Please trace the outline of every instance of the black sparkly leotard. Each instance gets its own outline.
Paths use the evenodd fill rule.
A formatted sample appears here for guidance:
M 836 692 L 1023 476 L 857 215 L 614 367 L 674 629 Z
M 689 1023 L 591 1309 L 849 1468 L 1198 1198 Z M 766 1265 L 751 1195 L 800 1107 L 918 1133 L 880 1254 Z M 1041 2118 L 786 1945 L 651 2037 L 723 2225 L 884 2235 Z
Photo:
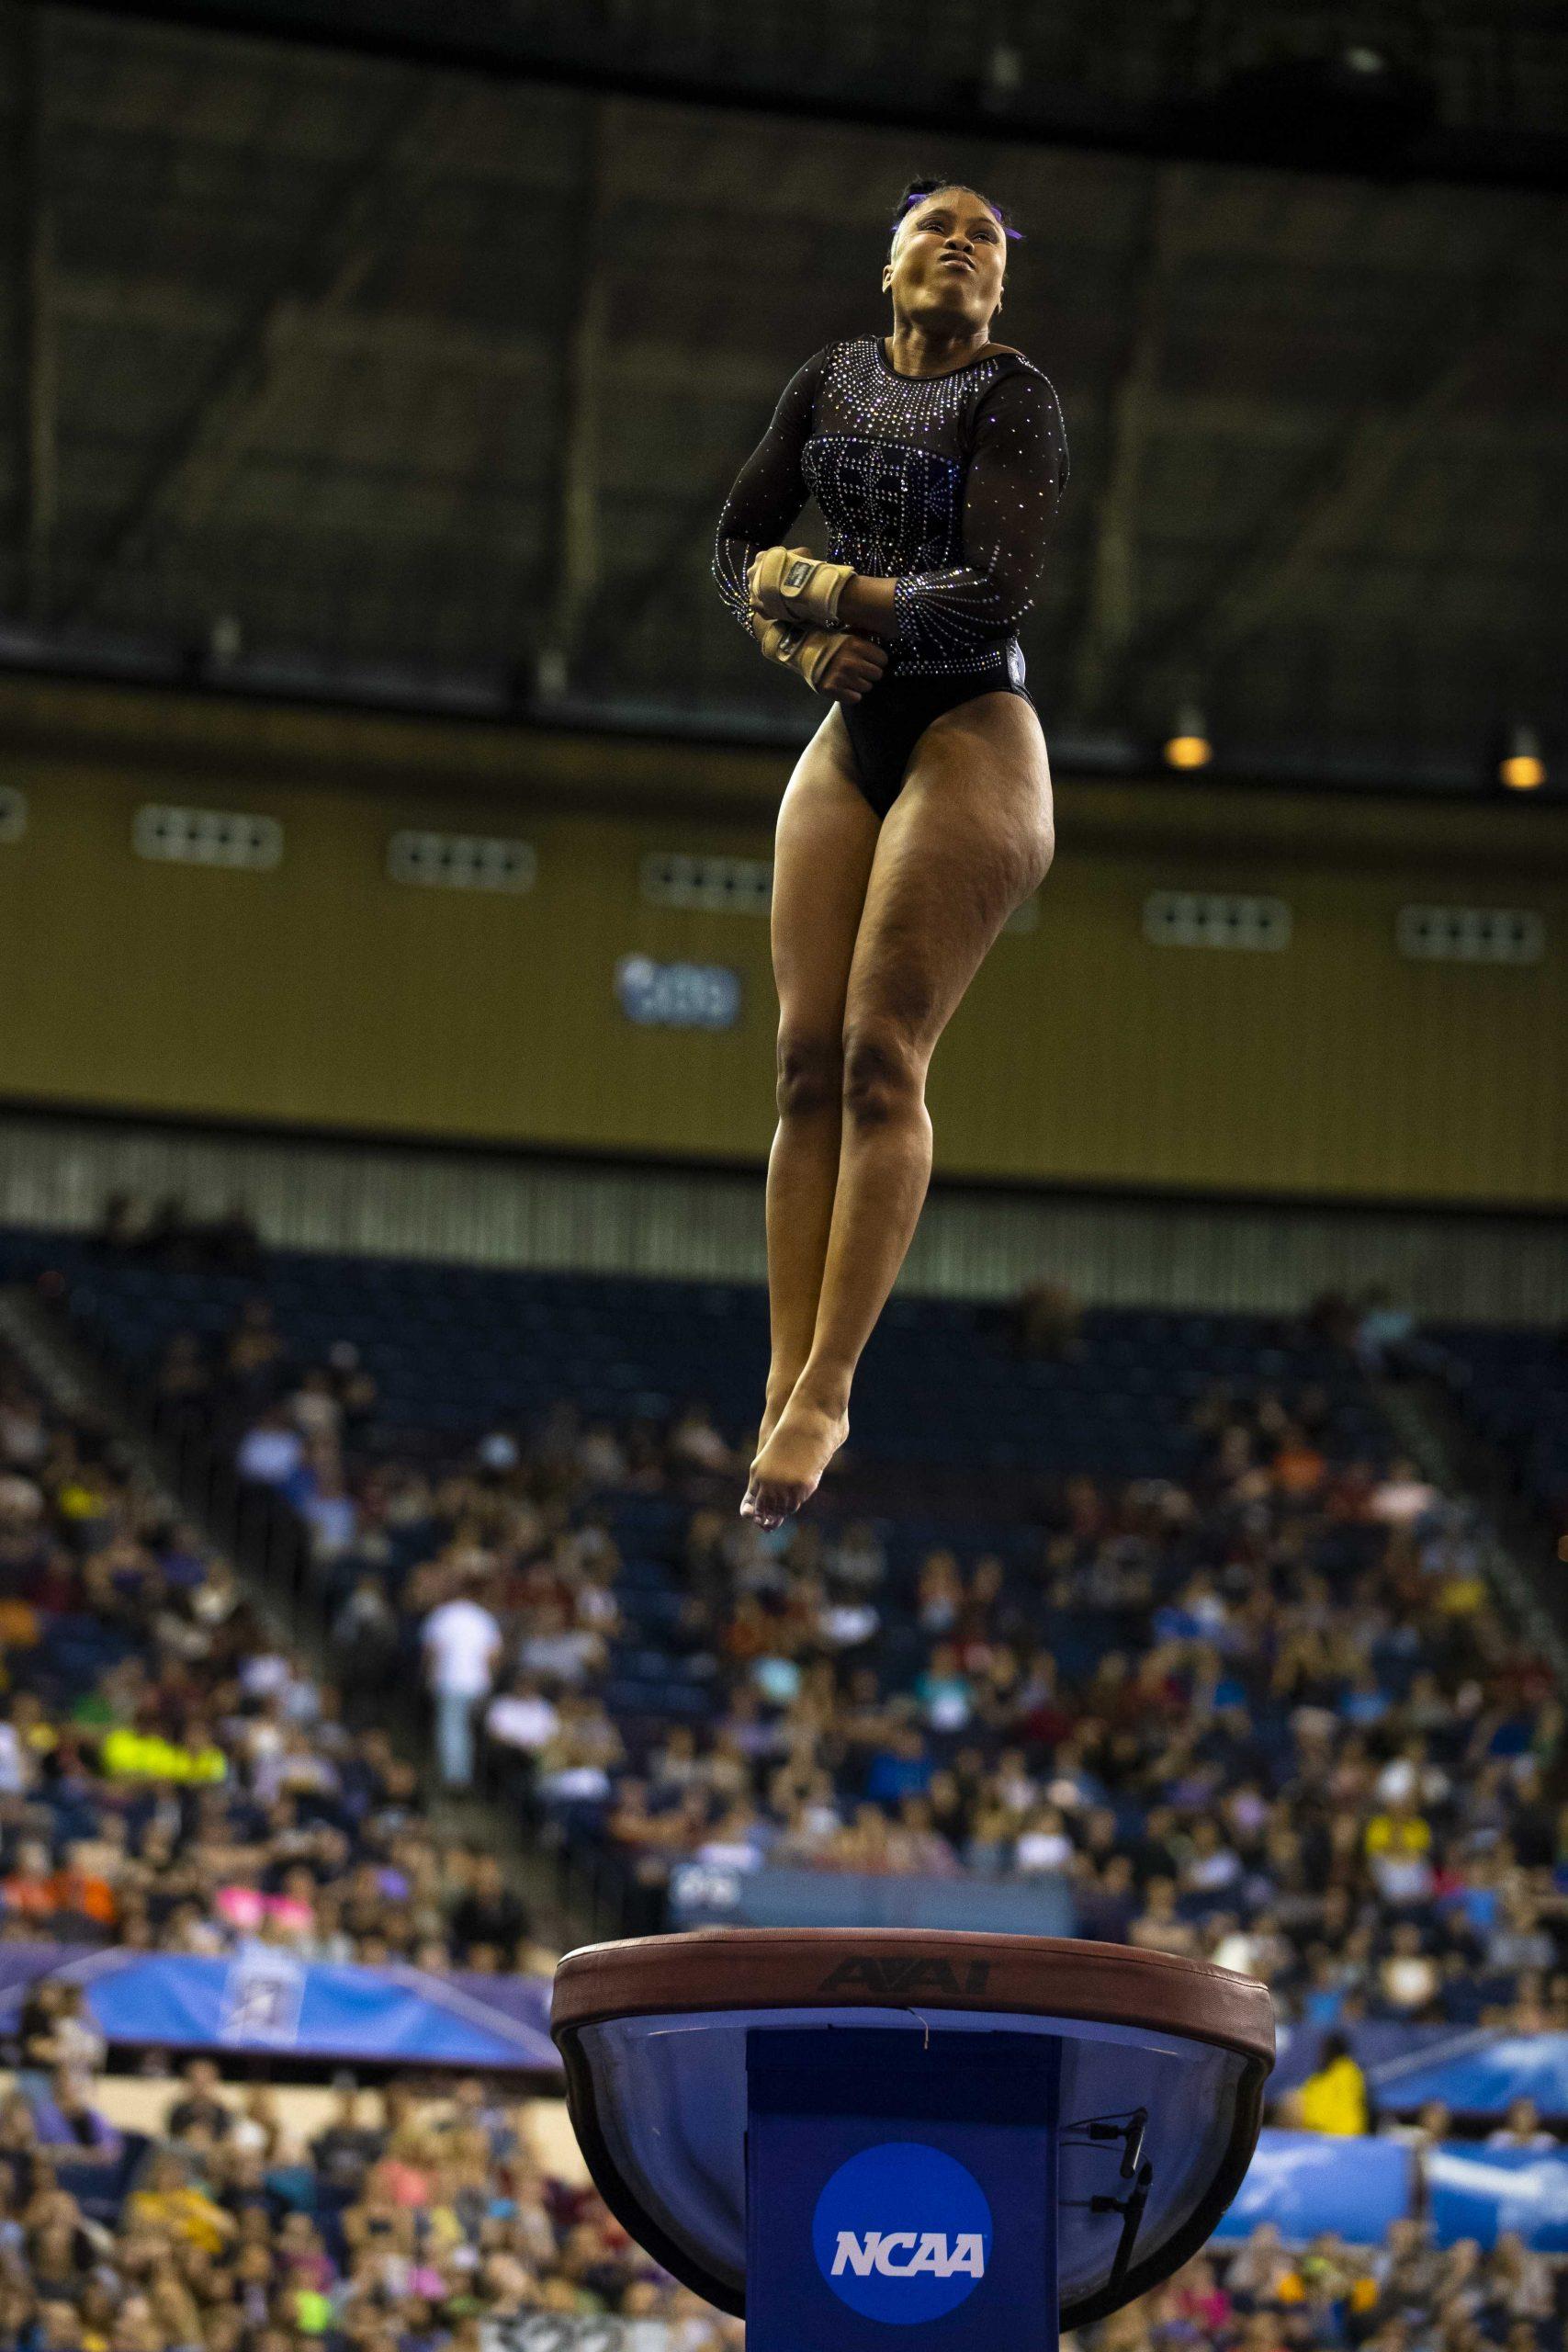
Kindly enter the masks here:
M 857 703 L 841 706 L 863 793 L 881 815 L 893 804 L 918 737 L 939 713 L 987 690 L 1027 694 L 1016 626 L 1032 603 L 1068 467 L 1061 409 L 1048 379 L 1019 353 L 999 350 L 933 379 L 901 376 L 892 368 L 880 336 L 832 343 L 807 362 L 785 387 L 768 431 L 738 478 L 719 521 L 713 571 L 727 603 L 748 628 L 747 569 L 758 548 L 781 544 L 809 496 L 815 496 L 829 527 L 829 556 L 868 577 L 893 578 L 898 633 L 883 679 Z

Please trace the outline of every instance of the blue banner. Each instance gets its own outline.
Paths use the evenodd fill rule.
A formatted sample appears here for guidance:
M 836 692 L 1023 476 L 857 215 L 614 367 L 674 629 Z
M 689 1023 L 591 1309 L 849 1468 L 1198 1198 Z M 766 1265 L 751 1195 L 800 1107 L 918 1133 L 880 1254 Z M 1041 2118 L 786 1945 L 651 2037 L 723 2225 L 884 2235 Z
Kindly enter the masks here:
M 1373 2096 L 1380 2106 L 1403 2113 L 1414 2111 L 1431 2099 L 1441 2101 L 1458 2114 L 1502 2115 L 1514 2099 L 1529 2097 L 1547 2120 L 1568 2120 L 1568 2033 L 1519 2034 L 1479 2030 L 1465 2037 L 1453 2036 L 1448 2052 L 1430 2053 L 1420 2059 L 1384 2064 L 1372 2075 Z
M 1357 2062 L 1371 2080 L 1375 2095 L 1381 2097 L 1383 2083 L 1394 2084 L 1412 2065 L 1467 2053 L 1482 2040 L 1492 2039 L 1490 2032 L 1479 2035 L 1475 2028 L 1449 2024 L 1414 2024 L 1393 2020 L 1372 2020 L 1352 2023 L 1343 2029 Z M 1277 2064 L 1269 2082 L 1271 2099 L 1301 2086 L 1321 2064 L 1329 2029 L 1322 2024 L 1285 2023 L 1279 2028 Z
M 1217 2245 L 1233 2245 L 1246 2239 L 1259 2223 L 1272 2222 L 1290 2244 L 1304 2243 L 1320 2231 L 1333 2230 L 1355 2244 L 1381 2242 L 1390 2222 L 1412 2212 L 1416 2190 L 1416 2166 L 1411 2149 L 1397 2142 L 1265 2129 L 1241 2189 L 1213 2234 Z
M 59 1975 L 82 1986 L 92 2018 L 109 2043 L 173 2050 L 286 2053 L 312 2060 L 407 2063 L 558 2075 L 561 2064 L 547 2030 L 548 1986 L 541 1980 L 440 1974 L 400 1966 L 376 1968 L 309 1962 L 276 1946 L 249 1941 L 223 1959 L 41 1946 L 9 1948 L 0 1977 L 0 2031 L 14 2028 L 28 1984 L 41 1975 Z
M 1429 2212 L 1437 2245 L 1446 2247 L 1463 2238 L 1475 2238 L 1484 2250 L 1492 2247 L 1500 2234 L 1516 2232 L 1529 2246 L 1549 2255 L 1568 2255 L 1568 2154 L 1540 2153 L 1449 2142 L 1429 2152 L 1425 2164 Z

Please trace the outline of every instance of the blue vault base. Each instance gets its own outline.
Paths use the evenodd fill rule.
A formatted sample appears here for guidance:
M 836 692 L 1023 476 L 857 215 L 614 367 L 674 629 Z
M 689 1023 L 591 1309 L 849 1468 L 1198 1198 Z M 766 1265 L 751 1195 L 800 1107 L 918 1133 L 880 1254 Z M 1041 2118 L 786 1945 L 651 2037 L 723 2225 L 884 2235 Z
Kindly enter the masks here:
M 753 2028 L 747 2035 L 748 2352 L 893 2352 L 893 2346 L 961 2352 L 1032 2352 L 1057 2341 L 1057 2161 L 1060 2044 L 1038 2034 Z
M 1276 2051 L 1268 1987 L 1202 1963 L 1119 1946 L 965 1931 L 716 1929 L 585 1948 L 562 1959 L 555 1980 L 551 2030 L 564 2058 L 570 2115 L 592 2177 L 613 2211 L 672 2275 L 725 2311 L 746 2315 L 756 2352 L 999 2352 L 1035 2346 L 1105 2315 L 1168 2278 L 1203 2245 L 1240 2187 L 1258 2141 L 1264 2085 Z

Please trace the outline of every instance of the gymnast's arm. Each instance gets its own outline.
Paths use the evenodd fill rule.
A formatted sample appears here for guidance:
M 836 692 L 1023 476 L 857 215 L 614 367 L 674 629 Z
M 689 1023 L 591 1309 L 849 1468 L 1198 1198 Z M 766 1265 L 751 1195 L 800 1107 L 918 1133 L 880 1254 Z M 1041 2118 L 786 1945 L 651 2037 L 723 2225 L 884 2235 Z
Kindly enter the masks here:
M 961 530 L 964 563 L 886 580 L 856 576 L 844 588 L 838 613 L 841 623 L 934 656 L 958 658 L 1005 641 L 1033 602 L 1067 469 L 1065 434 L 1055 395 L 1043 376 L 1021 369 L 999 379 L 982 407 L 964 486 Z
M 738 476 L 719 519 L 712 569 L 721 594 L 740 625 L 750 633 L 752 625 L 748 589 L 748 567 L 759 549 L 781 544 L 808 498 L 800 463 L 828 355 L 826 347 L 803 365 L 785 387 L 766 434 Z

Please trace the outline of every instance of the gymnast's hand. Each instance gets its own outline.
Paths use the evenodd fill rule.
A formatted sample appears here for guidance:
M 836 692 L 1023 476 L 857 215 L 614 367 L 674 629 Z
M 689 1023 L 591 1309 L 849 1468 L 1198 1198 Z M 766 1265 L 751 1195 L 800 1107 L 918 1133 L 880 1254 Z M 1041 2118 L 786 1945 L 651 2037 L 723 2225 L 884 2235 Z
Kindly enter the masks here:
M 878 683 L 889 664 L 889 650 L 874 639 L 851 629 L 837 634 L 815 683 L 818 689 L 842 703 L 858 703 L 862 695 Z
M 852 630 L 812 629 L 773 618 L 753 605 L 751 612 L 752 631 L 765 657 L 793 670 L 816 690 L 843 702 L 854 702 L 877 683 L 890 659 L 886 648 L 870 637 Z
M 759 549 L 747 569 L 749 600 L 753 610 L 781 621 L 821 628 L 835 628 L 840 623 L 840 604 L 847 584 L 856 577 L 851 566 L 814 557 L 807 548 L 773 546 Z

